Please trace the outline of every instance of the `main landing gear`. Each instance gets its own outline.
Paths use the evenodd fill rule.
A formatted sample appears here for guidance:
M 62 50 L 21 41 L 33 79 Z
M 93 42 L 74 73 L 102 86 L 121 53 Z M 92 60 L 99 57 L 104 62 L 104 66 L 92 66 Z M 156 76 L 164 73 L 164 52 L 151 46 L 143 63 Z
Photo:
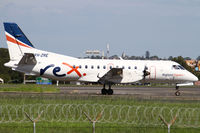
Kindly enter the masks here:
M 101 91 L 102 95 L 107 95 L 105 94 L 112 95 L 113 94 L 113 90 L 111 88 L 111 84 L 109 84 L 109 89 L 106 89 L 105 87 L 106 85 L 104 83 L 103 88 Z
M 180 93 L 179 86 L 176 86 L 176 90 L 175 94 L 176 96 L 180 96 Z

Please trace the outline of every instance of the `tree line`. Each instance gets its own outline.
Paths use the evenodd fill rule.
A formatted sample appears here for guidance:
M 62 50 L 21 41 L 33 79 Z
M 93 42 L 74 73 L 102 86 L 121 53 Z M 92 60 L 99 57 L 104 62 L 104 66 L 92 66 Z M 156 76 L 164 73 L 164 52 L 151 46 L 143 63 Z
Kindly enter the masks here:
M 5 83 L 22 83 L 23 81 L 23 73 L 18 72 L 14 71 L 10 68 L 4 66 L 5 63 L 9 62 L 10 58 L 9 57 L 8 49 L 4 48 L 0 48 L 0 78 L 2 78 L 3 79 Z

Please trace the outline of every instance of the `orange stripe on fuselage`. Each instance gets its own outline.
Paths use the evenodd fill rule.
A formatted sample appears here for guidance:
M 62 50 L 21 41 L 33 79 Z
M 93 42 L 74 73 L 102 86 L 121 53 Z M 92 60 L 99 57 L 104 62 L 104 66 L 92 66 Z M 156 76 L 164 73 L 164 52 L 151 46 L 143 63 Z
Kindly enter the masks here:
M 7 35 L 6 36 L 7 41 L 20 45 L 28 48 L 32 48 L 14 39 Z
M 176 77 L 180 76 L 184 76 L 184 74 L 174 74 L 172 75 Z

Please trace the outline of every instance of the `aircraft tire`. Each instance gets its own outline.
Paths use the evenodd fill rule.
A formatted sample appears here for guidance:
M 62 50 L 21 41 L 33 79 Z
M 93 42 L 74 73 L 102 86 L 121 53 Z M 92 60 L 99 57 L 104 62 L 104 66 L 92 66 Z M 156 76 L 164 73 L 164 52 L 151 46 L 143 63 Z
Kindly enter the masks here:
M 175 94 L 176 96 L 180 96 L 180 91 L 176 91 Z
M 108 89 L 108 95 L 113 95 L 113 90 L 112 89 Z
M 107 91 L 104 87 L 101 91 L 102 96 L 103 95 L 106 95 L 108 93 L 108 89 Z

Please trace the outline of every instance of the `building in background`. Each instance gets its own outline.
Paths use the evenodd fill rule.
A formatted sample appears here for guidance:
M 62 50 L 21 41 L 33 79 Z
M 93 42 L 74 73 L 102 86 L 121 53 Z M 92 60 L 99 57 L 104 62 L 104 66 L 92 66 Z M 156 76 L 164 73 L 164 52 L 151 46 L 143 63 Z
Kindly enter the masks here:
M 36 84 L 49 85 L 53 84 L 52 83 L 52 80 L 47 78 L 39 77 L 37 77 L 36 80 Z

